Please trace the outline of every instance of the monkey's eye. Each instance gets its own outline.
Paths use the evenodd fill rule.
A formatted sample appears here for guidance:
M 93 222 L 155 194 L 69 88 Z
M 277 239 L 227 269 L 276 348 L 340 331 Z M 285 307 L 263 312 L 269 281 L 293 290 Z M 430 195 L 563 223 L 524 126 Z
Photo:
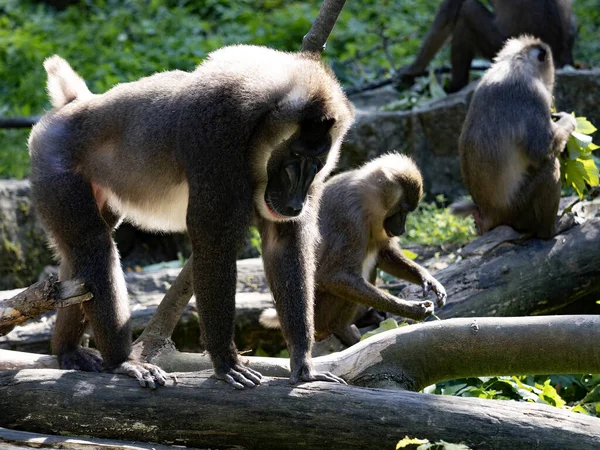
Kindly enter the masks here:
M 538 48 L 538 51 L 537 58 L 540 62 L 544 62 L 546 58 L 546 50 L 542 48 Z

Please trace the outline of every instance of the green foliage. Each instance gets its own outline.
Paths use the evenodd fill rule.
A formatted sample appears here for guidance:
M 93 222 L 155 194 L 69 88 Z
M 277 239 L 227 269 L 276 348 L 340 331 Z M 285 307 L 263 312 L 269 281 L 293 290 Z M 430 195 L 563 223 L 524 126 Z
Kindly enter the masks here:
M 441 382 L 427 387 L 422 392 L 444 395 L 450 395 L 491 399 L 512 400 L 542 403 L 561 408 L 566 408 L 576 412 L 600 416 L 600 375 L 542 375 L 538 376 L 519 376 L 479 377 Z
M 413 243 L 425 245 L 438 245 L 456 243 L 456 244 L 471 241 L 476 235 L 475 225 L 472 217 L 463 218 L 453 215 L 448 208 L 438 208 L 437 203 L 442 204 L 446 201 L 442 195 L 436 197 L 436 202 L 429 203 L 422 201 L 415 212 L 407 215 L 406 227 L 407 231 L 400 239 L 400 244 Z
M 470 450 L 470 447 L 463 444 L 455 444 L 446 442 L 442 440 L 432 443 L 428 439 L 423 439 L 411 438 L 405 435 L 405 438 L 399 441 L 396 446 L 396 450 L 402 449 L 404 448 L 408 449 L 423 450 Z
M 568 140 L 566 150 L 560 154 L 561 174 L 563 187 L 569 188 L 573 188 L 582 200 L 588 187 L 598 186 L 599 182 L 599 172 L 593 157 L 592 152 L 600 147 L 592 142 L 591 136 L 597 129 L 584 117 L 577 117 L 577 128 L 571 135 Z
M 368 332 L 361 336 L 361 341 L 369 338 L 370 337 L 383 332 L 409 325 L 406 321 L 399 324 L 394 318 L 389 318 L 380 322 L 378 328 Z

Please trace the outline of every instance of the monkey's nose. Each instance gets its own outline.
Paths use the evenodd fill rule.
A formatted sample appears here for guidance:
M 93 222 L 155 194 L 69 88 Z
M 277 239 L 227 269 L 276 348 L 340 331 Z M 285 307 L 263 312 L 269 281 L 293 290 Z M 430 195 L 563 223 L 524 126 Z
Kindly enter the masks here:
M 284 210 L 284 214 L 287 216 L 294 217 L 299 215 L 302 211 L 304 205 L 304 201 L 298 198 L 291 198 L 287 203 Z

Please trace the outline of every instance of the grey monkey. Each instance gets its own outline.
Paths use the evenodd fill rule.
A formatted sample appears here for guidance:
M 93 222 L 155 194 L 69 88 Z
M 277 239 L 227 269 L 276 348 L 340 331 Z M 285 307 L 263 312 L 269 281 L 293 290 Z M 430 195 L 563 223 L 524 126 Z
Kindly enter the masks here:
M 425 294 L 432 290 L 436 294 L 438 307 L 445 305 L 446 295 L 444 287 L 424 268 L 404 255 L 398 244 L 397 237 L 405 233 L 405 223 L 407 215 L 416 208 L 423 192 L 421 173 L 410 157 L 396 153 L 389 153 L 370 161 L 358 169 L 338 174 L 326 182 L 319 212 L 320 241 L 318 251 L 317 284 L 315 298 L 315 335 L 317 340 L 321 340 L 334 333 L 345 345 L 351 346 L 360 340 L 360 333 L 354 323 L 359 313 L 367 306 L 413 319 L 422 320 L 433 313 L 435 307 L 431 301 L 412 302 L 397 298 L 375 286 L 376 267 L 394 276 L 422 286 Z M 274 310 L 267 309 L 261 315 L 261 323 L 268 327 L 278 327 L 278 322 Z
M 554 69 L 550 47 L 538 39 L 528 36 L 509 39 L 475 89 L 459 140 L 459 149 L 463 179 L 474 202 L 458 203 L 452 207 L 457 214 L 473 213 L 480 235 L 500 225 L 509 225 L 518 231 L 530 233 L 541 238 L 550 238 L 556 234 L 556 222 L 561 190 L 560 167 L 557 155 L 564 150 L 567 139 L 576 127 L 576 118 L 564 112 L 558 113 L 559 120 L 554 121 L 550 115 L 554 80 Z
M 324 179 L 337 162 L 341 141 L 353 119 L 353 110 L 332 72 L 315 54 L 281 52 L 263 47 L 238 45 L 223 48 L 210 54 L 193 72 L 169 71 L 119 85 L 100 95 L 93 95 L 65 60 L 55 56 L 45 62 L 53 107 L 33 129 L 29 140 L 33 202 L 60 258 L 60 277 L 82 279 L 95 296 L 92 302 L 59 311 L 53 342 L 61 368 L 125 373 L 151 385 L 164 383 L 164 373 L 155 366 L 141 363 L 131 356 L 131 330 L 126 288 L 111 233 L 122 218 L 148 230 L 188 231 L 193 247 L 193 285 L 202 324 L 204 342 L 213 362 L 216 376 L 239 389 L 260 384 L 260 373 L 242 364 L 233 341 L 235 308 L 236 254 L 253 219 L 261 233 L 266 274 L 276 300 L 291 357 L 291 381 L 344 381 L 330 374 L 315 372 L 310 356 L 313 324 L 314 246 L 317 226 L 315 213 Z M 101 355 L 79 346 L 79 339 L 89 321 Z

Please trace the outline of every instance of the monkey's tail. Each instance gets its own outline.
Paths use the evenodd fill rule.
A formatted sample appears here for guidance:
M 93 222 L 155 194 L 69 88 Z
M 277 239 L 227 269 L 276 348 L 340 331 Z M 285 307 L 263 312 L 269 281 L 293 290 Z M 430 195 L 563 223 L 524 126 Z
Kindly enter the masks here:
M 263 327 L 273 329 L 277 329 L 281 328 L 280 322 L 275 308 L 267 308 L 260 313 L 259 322 Z
M 57 55 L 55 55 L 46 59 L 43 64 L 48 75 L 47 88 L 52 105 L 56 108 L 62 107 L 76 99 L 91 96 L 92 94 L 87 87 L 85 82 L 71 67 L 67 61 Z
M 457 216 L 464 217 L 477 213 L 479 210 L 478 206 L 471 200 L 461 200 L 453 203 L 449 206 L 451 213 Z

